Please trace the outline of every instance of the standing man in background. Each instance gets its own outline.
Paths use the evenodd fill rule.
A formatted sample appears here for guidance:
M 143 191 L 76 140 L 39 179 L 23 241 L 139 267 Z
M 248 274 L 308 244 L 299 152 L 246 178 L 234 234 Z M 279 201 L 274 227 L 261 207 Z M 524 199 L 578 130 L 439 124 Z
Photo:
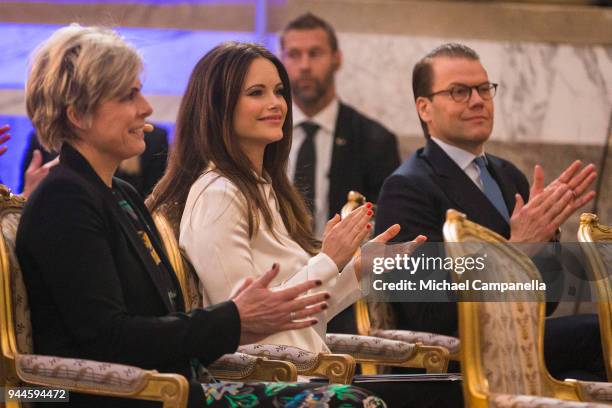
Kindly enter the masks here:
M 339 100 L 336 93 L 335 76 L 342 63 L 342 55 L 334 29 L 324 20 L 310 13 L 306 13 L 289 22 L 280 34 L 281 58 L 289 74 L 293 100 L 293 123 L 294 127 L 292 148 L 289 158 L 288 174 L 303 195 L 313 215 L 315 237 L 321 238 L 327 221 L 340 211 L 346 200 L 349 191 L 354 190 L 364 194 L 368 201 L 375 203 L 384 180 L 400 164 L 396 137 L 379 123 L 370 119 Z M 356 331 L 352 310 L 349 306 L 328 324 L 328 331 L 352 333 Z

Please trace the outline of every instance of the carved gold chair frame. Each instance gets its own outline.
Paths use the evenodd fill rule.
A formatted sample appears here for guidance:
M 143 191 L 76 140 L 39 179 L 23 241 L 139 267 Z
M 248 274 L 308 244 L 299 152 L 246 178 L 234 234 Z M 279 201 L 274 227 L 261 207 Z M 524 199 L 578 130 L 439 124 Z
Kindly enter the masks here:
M 538 293 L 538 302 L 526 301 L 507 303 L 512 309 L 522 315 L 518 319 L 518 333 L 510 333 L 515 338 L 519 337 L 524 342 L 518 345 L 521 355 L 497 356 L 507 364 L 514 364 L 514 368 L 505 366 L 503 370 L 519 373 L 506 378 L 506 383 L 495 381 L 491 366 L 485 367 L 486 351 L 490 349 L 492 339 L 484 339 L 480 329 L 487 318 L 485 310 L 492 311 L 500 310 L 490 306 L 493 302 L 458 302 L 464 401 L 466 407 L 474 407 L 507 406 L 500 401 L 512 401 L 521 407 L 566 406 L 562 400 L 571 401 L 595 401 L 610 404 L 612 400 L 612 384 L 571 380 L 559 381 L 553 378 L 548 371 L 544 359 L 543 344 L 545 313 L 545 303 L 544 294 Z M 468 220 L 464 214 L 452 209 L 447 212 L 446 222 L 443 229 L 445 243 L 455 243 L 478 242 L 493 244 L 501 256 L 508 257 L 513 264 L 513 271 L 519 271 L 527 279 L 541 279 L 539 272 L 529 257 L 507 242 L 503 237 L 484 227 Z M 468 255 L 461 245 L 447 245 L 447 255 L 454 258 Z M 521 358 L 522 353 L 527 356 L 525 364 Z M 522 379 L 520 374 L 533 374 Z M 589 407 L 603 406 L 599 404 L 590 404 Z M 525 342 L 533 337 L 533 343 Z M 494 383 L 499 389 L 492 390 Z M 533 326 L 528 322 L 535 320 Z M 580 404 L 567 406 L 585 406 Z M 518 404 L 520 400 L 524 405 Z
M 594 282 L 598 300 L 597 305 L 605 367 L 608 381 L 612 382 L 612 277 L 610 273 L 612 269 L 612 227 L 600 224 L 598 216 L 590 213 L 583 213 L 580 218 L 580 223 L 577 235 L 583 251 L 585 253 L 588 264 L 588 270 L 591 274 L 592 281 Z M 610 243 L 610 253 L 606 259 L 602 253 L 599 245 Z
M 277 348 L 257 349 L 258 363 L 248 377 L 238 378 L 234 375 L 228 377 L 226 372 L 218 370 L 217 365 L 213 364 L 209 369 L 216 378 L 241 381 L 255 380 L 282 381 L 296 381 L 297 375 L 320 376 L 327 377 L 331 382 L 347 384 L 351 382 L 355 369 L 355 361 L 350 355 L 322 354 L 314 356 L 307 362 L 303 359 L 291 358 L 293 354 L 299 353 L 302 357 L 305 353 L 295 348 L 285 349 L 276 353 Z M 198 285 L 198 279 L 193 268 L 180 250 L 173 226 L 161 212 L 154 212 L 153 217 L 157 227 L 160 232 L 164 247 L 175 271 L 182 290 L 184 294 L 186 311 L 202 306 L 202 296 L 199 292 Z
M 393 340 L 409 342 L 415 344 L 416 350 L 413 358 L 400 364 L 389 361 L 373 361 L 359 360 L 363 374 L 375 374 L 387 371 L 384 366 L 394 366 L 418 368 L 425 368 L 427 373 L 442 373 L 447 371 L 448 362 L 440 362 L 440 356 L 435 355 L 440 351 L 445 355 L 447 360 L 459 360 L 459 340 L 449 336 L 443 336 L 430 333 L 401 330 L 396 330 L 395 316 L 390 305 L 383 302 L 370 302 L 366 299 L 360 299 L 353 306 L 358 335 L 373 336 Z M 366 203 L 366 197 L 356 191 L 350 191 L 347 196 L 347 201 L 341 211 L 341 216 L 345 217 L 353 210 Z

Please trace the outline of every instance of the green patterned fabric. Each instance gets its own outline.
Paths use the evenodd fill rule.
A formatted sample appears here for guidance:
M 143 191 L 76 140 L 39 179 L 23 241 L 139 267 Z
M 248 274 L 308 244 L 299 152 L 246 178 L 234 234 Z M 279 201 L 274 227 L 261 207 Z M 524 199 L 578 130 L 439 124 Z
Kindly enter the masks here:
M 270 383 L 261 382 L 255 383 L 242 383 L 221 382 L 217 383 L 203 384 L 206 400 L 206 407 L 222 407 L 241 408 L 264 407 L 301 408 L 311 407 L 322 408 L 330 407 L 345 408 L 359 407 L 376 408 L 385 408 L 386 404 L 381 399 L 362 389 L 349 385 L 338 384 L 326 385 L 311 383 L 284 383 L 280 382 Z

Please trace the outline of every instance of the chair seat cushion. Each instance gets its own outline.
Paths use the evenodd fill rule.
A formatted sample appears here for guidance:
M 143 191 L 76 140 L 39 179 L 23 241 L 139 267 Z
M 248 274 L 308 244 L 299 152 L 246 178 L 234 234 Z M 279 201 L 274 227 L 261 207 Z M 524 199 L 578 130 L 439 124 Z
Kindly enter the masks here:
M 358 359 L 382 360 L 400 362 L 408 361 L 413 355 L 415 350 L 414 344 L 400 341 L 386 339 L 378 337 L 344 334 L 327 334 L 326 339 L 326 344 L 333 353 L 349 354 Z
M 586 401 L 591 401 L 612 403 L 612 383 L 606 382 L 598 382 L 580 381 L 576 381 L 577 385 L 580 389 L 580 390 Z
M 489 406 L 499 408 L 544 408 L 548 407 L 561 408 L 609 408 L 609 405 L 594 403 L 562 400 L 553 398 L 525 395 L 493 394 L 491 394 Z
M 20 377 L 27 383 L 41 383 L 49 386 L 68 387 L 93 388 L 100 391 L 104 390 L 108 391 L 132 393 L 139 390 L 144 386 L 145 378 L 151 372 L 136 367 L 119 364 L 114 364 L 88 360 L 36 355 L 16 355 L 16 368 Z
M 258 359 L 257 357 L 242 353 L 235 353 L 231 354 L 226 354 L 222 356 L 207 368 L 216 375 L 220 373 L 230 373 L 234 374 L 238 373 L 242 377 L 246 377 L 255 369 Z
M 404 330 L 372 330 L 369 335 L 411 343 L 422 343 L 423 345 L 434 346 L 440 346 L 446 348 L 451 354 L 455 354 L 459 352 L 460 344 L 460 340 L 456 337 L 441 335 L 433 333 Z
M 318 365 L 319 361 L 319 355 L 315 353 L 295 347 L 284 345 L 262 344 L 251 344 L 238 347 L 238 352 L 261 357 L 266 357 L 278 360 L 288 361 L 294 364 L 299 372 L 312 369 Z

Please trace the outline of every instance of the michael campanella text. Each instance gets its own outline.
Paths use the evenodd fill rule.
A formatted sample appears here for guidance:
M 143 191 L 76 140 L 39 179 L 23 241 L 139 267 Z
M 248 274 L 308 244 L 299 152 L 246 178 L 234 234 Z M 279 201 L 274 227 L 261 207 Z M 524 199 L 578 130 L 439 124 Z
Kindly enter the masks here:
M 440 281 L 434 280 L 422 280 L 417 282 L 406 280 L 401 280 L 397 282 L 385 282 L 382 280 L 373 280 L 372 285 L 373 289 L 377 291 L 413 291 L 417 290 L 422 291 L 466 291 L 470 290 L 483 291 L 495 291 L 499 292 L 514 291 L 546 291 L 546 284 L 537 280 L 532 280 L 529 282 L 484 282 L 481 280 L 465 280 L 461 282 L 451 282 L 444 280 Z

